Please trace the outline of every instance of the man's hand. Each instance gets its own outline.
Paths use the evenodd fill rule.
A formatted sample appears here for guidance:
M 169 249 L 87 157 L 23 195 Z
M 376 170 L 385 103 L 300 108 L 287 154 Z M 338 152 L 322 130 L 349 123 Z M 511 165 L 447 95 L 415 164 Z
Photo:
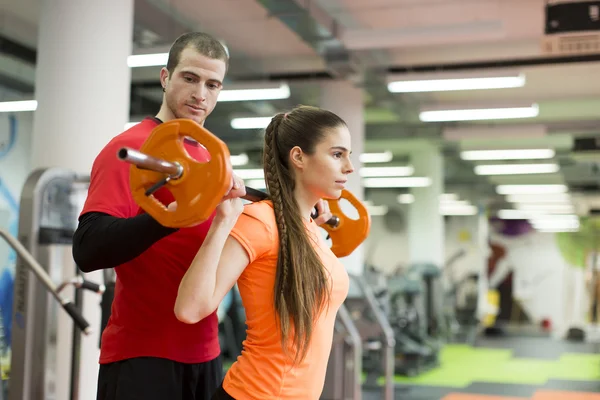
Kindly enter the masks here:
M 223 197 L 222 201 L 228 200 L 228 199 L 241 197 L 246 195 L 245 185 L 243 180 L 232 173 L 232 179 L 229 186 L 225 196 Z
M 333 215 L 332 214 L 329 208 L 329 206 L 328 202 L 322 199 L 320 199 L 316 206 L 318 214 L 318 216 L 314 221 L 317 225 L 321 225 L 331 219 Z

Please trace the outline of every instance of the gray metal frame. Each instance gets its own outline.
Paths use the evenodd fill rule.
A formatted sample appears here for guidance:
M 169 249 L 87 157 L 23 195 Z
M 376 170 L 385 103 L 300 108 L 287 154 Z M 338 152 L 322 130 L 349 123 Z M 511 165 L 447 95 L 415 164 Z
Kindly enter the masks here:
M 382 398 L 386 400 L 393 400 L 395 395 L 394 375 L 395 369 L 395 349 L 396 343 L 394 331 L 387 317 L 383 311 L 370 286 L 365 282 L 363 278 L 353 275 L 349 275 L 359 286 L 366 300 L 369 307 L 381 329 L 382 333 L 384 381 L 385 380 L 383 396 Z
M 361 386 L 362 378 L 362 341 L 359 333 L 346 307 L 343 304 L 338 311 L 336 325 L 338 326 L 335 332 L 323 391 L 320 400 L 360 400 L 362 397 L 362 390 Z
M 80 180 L 72 171 L 59 168 L 35 170 L 27 179 L 21 194 L 18 243 L 12 243 L 13 248 L 23 246 L 18 252 L 15 274 L 11 356 L 11 371 L 8 400 L 34 400 L 58 398 L 77 398 L 72 378 L 77 375 L 78 360 L 76 351 L 81 331 L 74 328 L 73 322 L 60 308 L 68 300 L 55 293 L 49 293 L 47 288 L 54 288 L 55 282 L 64 280 L 67 275 L 73 276 L 76 272 L 76 266 L 69 255 L 72 247 L 67 243 L 40 243 L 40 228 L 47 224 L 53 225 L 62 218 L 56 215 L 57 210 L 44 209 L 54 184 L 68 187 Z M 63 296 L 74 297 L 74 292 L 66 289 Z M 43 283 L 39 278 L 52 281 Z M 34 274 L 35 268 L 43 270 Z M 81 304 L 74 303 L 81 311 Z M 52 294 L 60 301 L 51 298 Z M 76 218 L 70 222 L 76 224 Z

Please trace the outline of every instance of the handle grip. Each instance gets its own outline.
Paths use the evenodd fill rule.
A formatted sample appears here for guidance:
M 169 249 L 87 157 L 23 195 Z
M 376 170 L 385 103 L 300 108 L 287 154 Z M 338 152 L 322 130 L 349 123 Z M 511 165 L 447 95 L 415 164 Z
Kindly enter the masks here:
M 76 307 L 75 304 L 68 300 L 62 304 L 65 311 L 70 315 L 74 322 L 81 330 L 85 335 L 89 335 L 92 331 L 88 323 L 85 319 L 79 312 Z
M 103 294 L 105 290 L 105 286 L 100 284 L 97 284 L 87 280 L 83 280 L 80 286 L 83 289 L 89 290 L 95 292 L 99 294 Z

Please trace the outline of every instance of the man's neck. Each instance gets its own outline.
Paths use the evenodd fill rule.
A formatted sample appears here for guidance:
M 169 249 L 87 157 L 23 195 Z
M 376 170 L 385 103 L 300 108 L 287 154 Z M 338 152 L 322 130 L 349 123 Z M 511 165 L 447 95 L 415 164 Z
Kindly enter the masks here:
M 161 120 L 161 121 L 166 122 L 171 120 L 175 118 L 174 116 L 167 107 L 165 107 L 164 102 L 159 111 L 156 115 L 155 117 Z

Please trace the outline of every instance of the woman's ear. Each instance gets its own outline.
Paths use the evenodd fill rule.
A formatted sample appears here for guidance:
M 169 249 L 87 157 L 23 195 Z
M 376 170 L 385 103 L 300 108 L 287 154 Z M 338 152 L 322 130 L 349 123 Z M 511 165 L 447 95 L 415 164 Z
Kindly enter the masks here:
M 300 147 L 296 146 L 290 150 L 290 160 L 291 162 L 295 167 L 299 169 L 303 169 L 304 167 L 305 162 L 305 158 L 303 153 Z

